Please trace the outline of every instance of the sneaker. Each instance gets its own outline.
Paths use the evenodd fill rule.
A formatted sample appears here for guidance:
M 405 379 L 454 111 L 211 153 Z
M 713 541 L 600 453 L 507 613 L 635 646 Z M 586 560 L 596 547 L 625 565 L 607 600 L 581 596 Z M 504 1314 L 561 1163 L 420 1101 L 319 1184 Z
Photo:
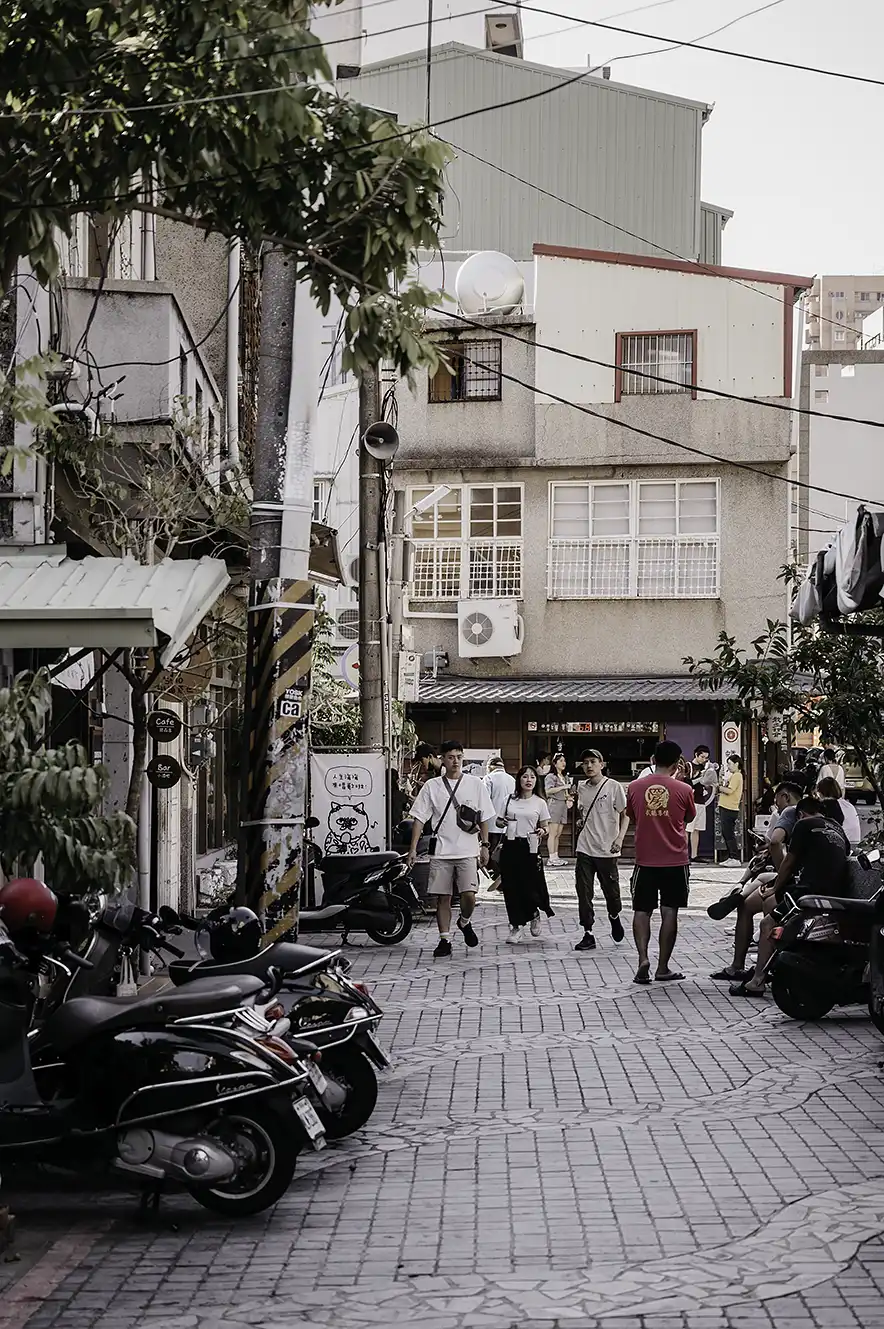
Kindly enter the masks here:
M 582 938 L 575 947 L 575 951 L 590 951 L 596 949 L 596 940 L 591 932 L 585 932 Z
M 619 944 L 624 940 L 625 934 L 623 924 L 619 915 L 610 917 L 611 931 L 614 942 Z
M 513 945 L 520 944 L 523 940 L 523 929 L 520 927 L 511 927 L 505 943 Z
M 449 939 L 440 937 L 438 944 L 433 953 L 433 958 L 449 958 L 452 954 L 452 946 Z
M 470 921 L 457 918 L 457 927 L 462 933 L 465 943 L 469 948 L 473 948 L 479 944 L 479 939 Z
M 720 864 L 721 867 L 729 868 L 742 867 L 743 865 L 740 860 L 734 859 L 729 859 Z
M 534 937 L 540 937 L 542 930 L 542 922 L 540 916 L 536 915 L 530 922 L 530 934 Z

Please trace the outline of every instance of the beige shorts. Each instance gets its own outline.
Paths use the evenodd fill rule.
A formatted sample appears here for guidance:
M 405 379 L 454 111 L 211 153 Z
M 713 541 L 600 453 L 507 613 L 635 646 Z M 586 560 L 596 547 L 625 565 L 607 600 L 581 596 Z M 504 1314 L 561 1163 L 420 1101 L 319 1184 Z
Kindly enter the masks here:
M 434 896 L 451 896 L 455 890 L 461 893 L 478 891 L 478 858 L 445 859 L 431 858 L 427 894 Z

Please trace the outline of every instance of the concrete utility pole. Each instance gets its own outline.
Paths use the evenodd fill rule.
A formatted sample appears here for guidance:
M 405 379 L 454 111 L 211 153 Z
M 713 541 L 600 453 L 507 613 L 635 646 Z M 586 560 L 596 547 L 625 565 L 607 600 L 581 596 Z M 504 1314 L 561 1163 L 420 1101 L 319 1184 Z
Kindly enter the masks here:
M 315 410 L 317 374 L 310 372 L 318 341 L 315 308 L 306 289 L 296 302 L 297 268 L 293 255 L 273 246 L 264 253 L 258 382 L 258 414 L 254 460 L 246 698 L 246 757 L 243 774 L 238 897 L 263 914 L 267 944 L 296 929 L 302 869 L 302 847 L 307 788 L 307 699 L 312 661 L 314 598 L 308 575 L 312 505 L 312 417 Z
M 359 503 L 360 556 L 359 561 L 359 693 L 361 716 L 360 746 L 370 750 L 384 750 L 384 716 L 381 637 L 387 626 L 382 621 L 379 555 L 379 546 L 383 538 L 381 502 L 382 498 L 383 464 L 368 452 L 364 440 L 369 427 L 380 420 L 380 380 L 377 366 L 362 371 L 359 388 L 359 434 L 360 438 Z

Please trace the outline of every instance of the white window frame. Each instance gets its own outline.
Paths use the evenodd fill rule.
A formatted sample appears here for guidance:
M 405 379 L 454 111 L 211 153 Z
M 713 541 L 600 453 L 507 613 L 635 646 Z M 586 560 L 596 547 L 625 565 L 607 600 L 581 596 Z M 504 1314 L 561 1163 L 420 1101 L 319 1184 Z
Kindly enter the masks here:
M 321 380 L 325 386 L 326 390 L 347 387 L 352 384 L 352 373 L 348 370 L 344 370 L 341 363 L 344 347 L 342 323 L 326 324 L 323 328 L 325 335 L 321 344 L 326 352 L 322 363 Z
M 618 599 L 720 599 L 721 593 L 721 478 L 710 476 L 693 477 L 689 479 L 667 476 L 640 480 L 596 481 L 577 480 L 549 482 L 548 519 L 547 598 L 551 600 Z M 639 534 L 639 509 L 642 485 L 676 484 L 676 525 L 679 519 L 681 497 L 684 490 L 696 485 L 715 484 L 715 530 L 704 533 L 683 533 L 678 530 L 671 536 L 649 536 Z M 591 530 L 593 497 L 596 490 L 629 487 L 629 535 L 593 536 Z M 590 529 L 586 537 L 558 537 L 553 534 L 555 491 L 569 488 L 588 491 L 588 509 Z M 654 545 L 664 548 L 670 544 L 673 551 L 673 592 L 644 593 L 640 588 L 641 553 Z M 624 591 L 592 591 L 593 559 L 598 550 L 628 548 L 628 574 Z M 692 592 L 679 590 L 679 572 L 682 567 L 681 556 L 687 549 L 714 546 L 714 586 L 707 590 Z M 556 554 L 560 555 L 570 546 L 574 564 L 581 565 L 584 573 L 582 583 L 567 591 L 557 584 Z
M 331 492 L 331 480 L 324 477 L 314 477 L 313 484 L 313 514 L 312 518 L 313 522 L 325 523 Z
M 408 606 L 430 604 L 451 605 L 466 599 L 521 599 L 523 591 L 523 562 L 525 507 L 524 484 L 509 481 L 483 480 L 452 486 L 452 493 L 459 493 L 461 507 L 460 536 L 415 537 L 411 520 L 412 574 L 408 589 Z M 499 490 L 517 490 L 519 494 L 521 535 L 472 536 L 470 532 L 472 499 L 474 491 L 492 489 L 496 525 Z M 416 495 L 433 487 L 428 485 L 415 485 L 408 488 L 406 503 L 408 508 L 413 507 Z M 450 587 L 458 590 L 456 595 L 436 593 Z M 430 616 L 451 616 L 442 611 L 431 611 Z

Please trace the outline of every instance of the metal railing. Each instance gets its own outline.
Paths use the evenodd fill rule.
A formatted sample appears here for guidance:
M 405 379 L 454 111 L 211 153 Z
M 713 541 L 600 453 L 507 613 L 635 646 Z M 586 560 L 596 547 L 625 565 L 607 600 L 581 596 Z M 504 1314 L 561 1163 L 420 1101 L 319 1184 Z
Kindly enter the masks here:
M 720 538 L 712 536 L 681 537 L 562 540 L 551 539 L 548 550 L 548 595 L 549 599 L 630 598 L 703 599 L 718 597 L 720 578 Z
M 502 598 L 522 598 L 522 539 L 466 539 L 454 541 L 429 540 L 413 542 L 413 573 L 408 595 L 411 601 L 455 601 L 463 599 Z

